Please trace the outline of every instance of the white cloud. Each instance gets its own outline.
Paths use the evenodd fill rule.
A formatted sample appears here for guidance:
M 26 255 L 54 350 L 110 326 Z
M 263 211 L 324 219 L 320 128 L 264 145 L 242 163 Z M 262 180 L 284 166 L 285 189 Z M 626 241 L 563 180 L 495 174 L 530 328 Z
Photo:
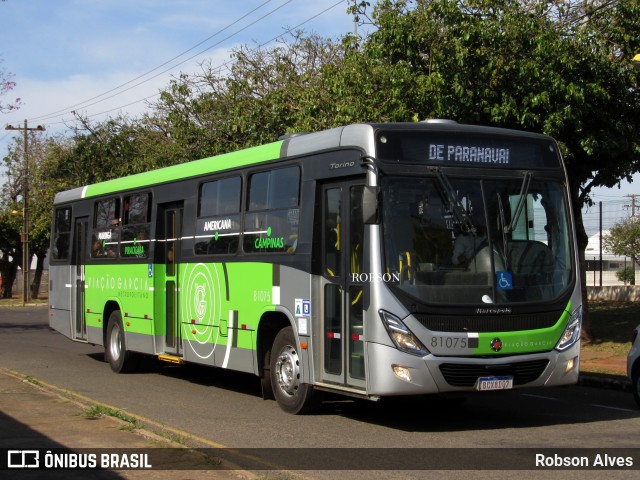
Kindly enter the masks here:
M 65 130 L 64 120 L 74 123 L 70 108 L 88 116 L 109 112 L 91 119 L 99 120 L 121 110 L 135 117 L 148 108 L 142 100 L 167 86 L 172 76 L 199 71 L 199 62 L 210 57 L 213 65 L 221 65 L 230 59 L 230 49 L 240 44 L 252 46 L 263 43 L 283 33 L 285 28 L 293 27 L 337 2 L 337 0 L 294 0 L 277 11 L 233 36 L 232 35 L 287 1 L 273 0 L 246 18 L 195 48 L 179 60 L 184 59 L 209 48 L 205 53 L 168 72 L 159 74 L 178 61 L 172 62 L 137 80 L 133 80 L 201 42 L 266 1 L 262 0 L 231 2 L 227 0 L 56 0 L 31 0 L 0 3 L 0 14 L 4 20 L 0 35 L 4 65 L 12 73 L 17 84 L 10 96 L 23 98 L 24 105 L 21 109 L 0 117 L 0 123 L 21 123 L 25 117 L 32 124 L 44 123 L 49 132 Z M 347 1 L 343 0 L 339 5 L 304 26 L 305 30 L 333 37 L 351 31 L 350 18 L 346 15 Z M 2 131 L 0 135 L 0 155 L 4 154 L 11 136 Z M 131 83 L 99 98 L 88 100 L 127 83 Z M 61 110 L 66 111 L 64 115 L 48 117 Z M 134 85 L 158 75 L 138 86 Z

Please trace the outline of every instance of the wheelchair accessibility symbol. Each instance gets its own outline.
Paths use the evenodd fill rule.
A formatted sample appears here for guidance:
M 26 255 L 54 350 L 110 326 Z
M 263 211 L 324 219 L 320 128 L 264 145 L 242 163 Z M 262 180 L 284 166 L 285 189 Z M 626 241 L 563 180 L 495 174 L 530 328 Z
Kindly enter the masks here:
M 511 290 L 513 287 L 512 280 L 512 276 L 510 272 L 506 271 L 496 271 L 496 284 L 498 290 Z

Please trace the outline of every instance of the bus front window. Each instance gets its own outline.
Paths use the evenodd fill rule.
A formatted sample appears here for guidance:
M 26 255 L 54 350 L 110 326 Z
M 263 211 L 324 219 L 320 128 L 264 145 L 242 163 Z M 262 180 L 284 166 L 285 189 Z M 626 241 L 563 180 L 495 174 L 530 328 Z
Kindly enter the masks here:
M 547 301 L 554 299 L 567 288 L 572 280 L 573 257 L 571 251 L 569 219 L 563 183 L 547 179 L 536 179 L 535 175 L 528 173 L 523 178 L 491 179 L 449 178 L 443 175 L 432 177 L 384 177 L 382 185 L 384 252 L 385 271 L 394 281 L 392 285 L 422 302 L 434 304 L 502 304 Z

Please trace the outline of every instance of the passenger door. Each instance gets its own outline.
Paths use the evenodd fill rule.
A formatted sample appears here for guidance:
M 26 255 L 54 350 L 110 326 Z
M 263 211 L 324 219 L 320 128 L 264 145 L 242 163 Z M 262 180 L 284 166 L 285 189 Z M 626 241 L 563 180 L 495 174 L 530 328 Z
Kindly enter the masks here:
M 87 257 L 88 227 L 88 217 L 79 217 L 75 219 L 73 242 L 73 263 L 72 268 L 71 291 L 72 306 L 71 310 L 72 328 L 72 339 L 80 341 L 87 341 L 87 333 L 84 298 L 85 290 L 85 265 Z
M 363 320 L 363 285 L 360 281 L 362 277 L 364 226 L 362 219 L 362 193 L 364 185 L 362 181 L 344 181 L 336 183 L 325 184 L 322 189 L 322 258 L 323 277 L 321 295 L 322 308 L 320 349 L 322 357 L 322 381 L 362 390 L 366 387 L 365 376 L 365 362 Z
M 164 353 L 169 353 L 175 355 L 181 355 L 181 343 L 178 295 L 180 277 L 179 270 L 182 229 L 182 203 L 159 206 L 158 217 L 159 224 L 157 230 L 161 237 L 156 248 L 158 249 L 157 264 L 165 272 L 157 272 L 159 283 L 156 288 L 160 288 L 164 298 L 157 303 L 157 307 L 164 313 L 165 343 Z

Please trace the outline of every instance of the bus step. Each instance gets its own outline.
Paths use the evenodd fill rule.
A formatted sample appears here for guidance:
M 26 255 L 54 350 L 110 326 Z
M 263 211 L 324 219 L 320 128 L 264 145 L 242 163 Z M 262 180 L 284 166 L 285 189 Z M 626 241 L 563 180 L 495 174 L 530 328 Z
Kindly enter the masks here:
M 168 354 L 159 354 L 157 358 L 161 361 L 177 364 L 183 364 L 185 363 L 182 357 L 177 356 Z

